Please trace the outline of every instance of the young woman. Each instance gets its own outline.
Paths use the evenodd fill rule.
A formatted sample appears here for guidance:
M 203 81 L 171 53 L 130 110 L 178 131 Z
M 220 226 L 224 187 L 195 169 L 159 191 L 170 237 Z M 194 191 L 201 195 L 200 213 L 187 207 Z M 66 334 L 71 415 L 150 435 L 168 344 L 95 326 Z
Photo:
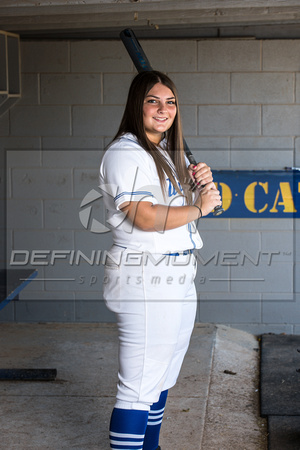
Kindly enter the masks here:
M 106 261 L 104 284 L 104 298 L 109 309 L 116 313 L 119 332 L 119 380 L 115 406 L 112 413 L 110 427 L 110 447 L 116 450 L 159 450 L 159 434 L 168 391 L 176 382 L 188 346 L 194 323 L 197 301 L 194 279 L 196 274 L 196 261 L 192 251 L 202 247 L 202 242 L 194 222 L 211 212 L 222 200 L 214 184 L 210 168 L 202 162 L 193 167 L 189 165 L 185 156 L 177 94 L 173 82 L 163 73 L 154 71 L 141 73 L 134 78 L 129 91 L 127 102 L 118 133 L 104 155 L 100 169 L 100 184 L 103 191 L 114 242 Z M 200 188 L 193 194 L 190 188 L 191 179 Z

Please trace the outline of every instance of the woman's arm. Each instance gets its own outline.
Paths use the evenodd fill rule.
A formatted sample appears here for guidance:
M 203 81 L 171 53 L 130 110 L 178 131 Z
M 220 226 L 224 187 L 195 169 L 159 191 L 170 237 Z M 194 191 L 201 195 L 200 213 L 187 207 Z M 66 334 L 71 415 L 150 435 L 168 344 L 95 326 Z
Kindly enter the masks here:
M 144 231 L 162 231 L 177 228 L 197 219 L 200 215 L 199 209 L 193 206 L 176 206 L 154 205 L 150 202 L 143 201 L 139 202 L 130 202 L 125 206 L 122 205 L 122 211 L 126 213 L 128 219 L 137 227 Z
M 192 178 L 199 184 L 199 188 L 196 192 L 196 198 L 194 203 L 197 207 L 192 205 L 188 206 L 178 206 L 154 205 L 150 202 L 143 201 L 139 202 L 132 201 L 121 205 L 120 209 L 125 212 L 130 221 L 137 227 L 145 231 L 162 231 L 177 228 L 197 219 L 201 216 L 199 209 L 200 208 L 202 212 L 202 216 L 208 215 L 216 206 L 221 204 L 221 198 L 220 194 L 212 180 L 212 174 L 210 168 L 203 163 L 199 163 L 195 168 L 189 167 L 192 172 Z

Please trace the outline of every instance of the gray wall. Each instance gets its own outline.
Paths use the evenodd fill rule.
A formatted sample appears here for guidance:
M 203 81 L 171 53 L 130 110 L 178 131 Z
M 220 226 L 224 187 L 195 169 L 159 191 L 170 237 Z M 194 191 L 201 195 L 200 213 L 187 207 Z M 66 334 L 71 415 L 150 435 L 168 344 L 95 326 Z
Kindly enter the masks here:
M 82 201 L 87 193 L 97 188 L 98 170 L 102 150 L 116 130 L 120 120 L 129 84 L 135 72 L 129 57 L 119 41 L 23 41 L 21 47 L 22 69 L 22 100 L 0 119 L 1 155 L 6 155 L 8 184 L 7 189 L 7 252 L 9 264 L 12 249 L 32 255 L 32 250 L 64 251 L 79 250 L 90 257 L 93 250 L 102 251 L 110 248 L 111 233 L 93 233 L 90 226 L 86 231 L 79 219 Z M 300 41 L 296 40 L 206 39 L 202 40 L 141 41 L 153 67 L 168 72 L 177 85 L 181 101 L 185 136 L 197 159 L 207 162 L 213 169 L 282 169 L 286 166 L 300 165 Z M 299 250 L 297 253 L 298 221 L 290 219 L 215 219 L 202 219 L 199 225 L 204 245 L 198 265 L 196 284 L 199 297 L 197 321 L 222 323 L 256 333 L 267 332 L 300 333 L 299 284 Z M 33 265 L 45 281 L 35 281 L 22 293 L 20 301 L 9 304 L 0 314 L 0 321 L 113 321 L 113 317 L 105 308 L 101 296 L 102 266 L 81 261 L 79 265 L 62 258 L 51 265 L 40 255 Z M 92 216 L 100 222 L 104 220 L 105 212 L 100 198 L 93 203 Z

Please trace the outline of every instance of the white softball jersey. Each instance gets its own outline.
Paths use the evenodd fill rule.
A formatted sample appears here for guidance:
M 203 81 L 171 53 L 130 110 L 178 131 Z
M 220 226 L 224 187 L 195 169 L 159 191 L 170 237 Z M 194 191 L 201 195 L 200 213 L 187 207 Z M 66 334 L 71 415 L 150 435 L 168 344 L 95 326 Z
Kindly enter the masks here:
M 100 169 L 100 189 L 102 190 L 108 214 L 107 222 L 111 228 L 115 244 L 138 251 L 146 251 L 154 253 L 163 253 L 181 251 L 201 248 L 203 244 L 195 223 L 191 222 L 178 228 L 161 232 L 145 232 L 133 226 L 120 209 L 120 205 L 128 201 L 145 201 L 150 202 L 154 205 L 159 204 L 171 206 L 181 206 L 186 204 L 184 196 L 178 194 L 171 182 L 166 175 L 166 198 L 164 198 L 154 160 L 138 143 L 134 135 L 127 133 L 113 143 L 105 152 Z M 158 149 L 163 152 L 165 157 L 172 163 L 167 153 Z M 178 181 L 178 187 L 182 190 Z

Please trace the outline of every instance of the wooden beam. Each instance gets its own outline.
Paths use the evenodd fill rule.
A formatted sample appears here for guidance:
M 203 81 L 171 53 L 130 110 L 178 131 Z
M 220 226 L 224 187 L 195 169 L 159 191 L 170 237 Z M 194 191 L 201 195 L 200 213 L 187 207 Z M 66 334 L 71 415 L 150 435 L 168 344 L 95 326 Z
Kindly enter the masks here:
M 299 9 L 299 0 L 203 0 L 140 0 L 136 1 L 132 0 L 123 0 L 122 3 L 111 0 L 85 0 L 83 5 L 82 0 L 58 0 L 54 1 L 44 0 L 35 1 L 29 0 L 1 0 L 0 7 L 0 17 L 16 16 L 32 16 L 55 15 L 107 13 L 112 13 L 135 12 L 139 13 L 146 12 L 165 12 L 180 11 L 184 12 L 189 10 L 206 13 L 210 11 L 221 14 L 233 10 L 237 11 L 241 14 L 256 10 L 259 15 L 261 10 L 266 14 L 270 13 L 281 12 L 286 9 L 291 13 L 298 13 Z
M 69 0 L 1 0 L 0 8 L 5 7 L 33 7 L 38 9 L 47 6 L 54 8 L 63 6 L 66 7 L 96 5 L 102 7 L 106 6 L 114 8 L 126 5 L 134 4 L 140 8 L 152 9 L 156 10 L 161 8 L 165 9 L 165 5 L 169 5 L 168 9 L 180 9 L 191 8 L 195 9 L 220 8 L 236 8 L 259 7 L 278 7 L 282 6 L 291 7 L 295 7 L 299 5 L 299 0 L 124 0 L 117 2 L 114 0 L 83 0 Z
M 79 0 L 20 0 L 1 0 L 0 9 L 0 23 L 2 29 L 15 31 L 26 30 L 77 29 L 75 30 L 96 28 L 104 30 L 113 27 L 124 28 L 130 26 L 162 26 L 167 25 L 182 26 L 186 25 L 211 26 L 215 27 L 222 26 L 237 26 L 273 24 L 294 24 L 300 22 L 300 0 L 171 0 L 124 0 L 120 3 L 113 0 L 85 0 L 84 4 Z
M 78 14 L 57 15 L 50 14 L 46 15 L 11 16 L 5 17 L 1 16 L 1 26 L 7 25 L 16 26 L 26 25 L 28 27 L 37 25 L 43 28 L 46 27 L 50 29 L 52 25 L 63 25 L 67 28 L 73 25 L 80 28 L 85 27 L 93 27 L 97 24 L 104 28 L 121 25 L 125 27 L 130 23 L 137 25 L 141 25 L 141 23 L 174 24 L 200 24 L 204 25 L 231 24 L 239 24 L 288 23 L 298 23 L 300 19 L 300 5 L 296 10 L 291 11 L 284 9 L 284 11 L 272 13 L 263 9 L 250 10 L 247 14 L 241 15 L 239 10 L 232 10 L 228 11 L 220 10 L 215 11 L 211 10 L 199 11 L 190 10 L 180 11 L 169 11 L 167 15 L 157 11 L 149 13 L 142 12 L 138 13 L 133 11 L 127 12 L 117 15 L 114 13 L 107 13 L 81 14 L 79 18 Z

